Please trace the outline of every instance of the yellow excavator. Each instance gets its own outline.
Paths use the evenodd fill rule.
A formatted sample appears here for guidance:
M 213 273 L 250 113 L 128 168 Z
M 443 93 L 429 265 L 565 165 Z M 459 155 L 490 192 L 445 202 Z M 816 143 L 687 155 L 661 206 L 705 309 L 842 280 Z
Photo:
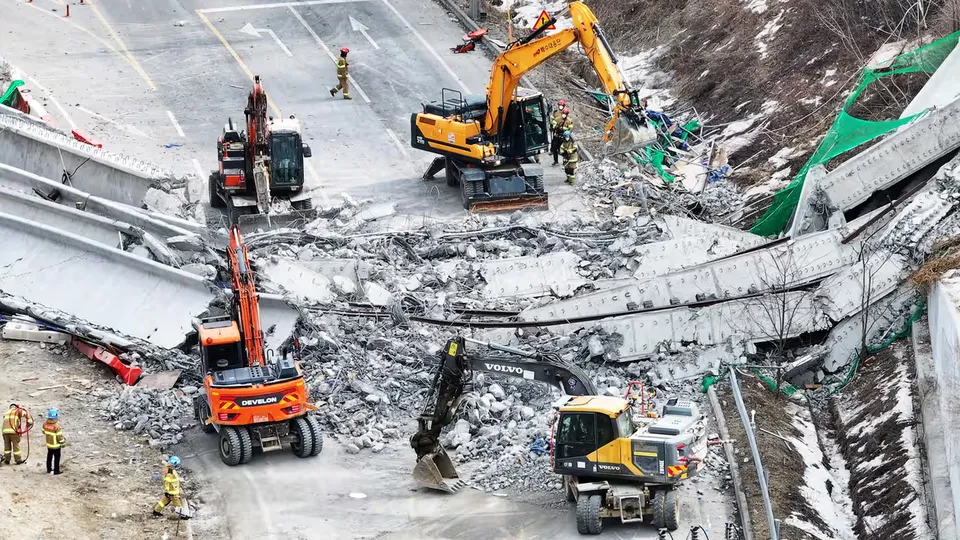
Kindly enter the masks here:
M 432 163 L 422 178 L 430 179 L 444 169 L 448 186 L 459 186 L 464 207 L 472 211 L 516 209 L 526 207 L 547 207 L 548 201 L 538 154 L 547 151 L 550 128 L 543 94 L 518 86 L 524 74 L 575 44 L 579 44 L 592 63 L 604 90 L 612 99 L 612 117 L 606 125 L 603 137 L 608 154 L 626 153 L 656 142 L 656 132 L 647 122 L 636 91 L 630 88 L 618 65 L 618 58 L 612 50 L 594 14 L 583 2 L 574 1 L 566 9 L 528 36 L 511 43 L 497 58 L 492 68 L 486 96 L 464 95 L 456 90 L 442 89 L 441 101 L 424 104 L 422 113 L 413 113 L 411 120 L 411 147 L 440 155 Z M 568 11 L 574 26 L 541 38 L 543 33 Z
M 707 437 L 704 420 L 696 405 L 688 400 L 670 399 L 659 414 L 647 414 L 641 383 L 631 382 L 626 397 L 600 396 L 584 370 L 556 355 L 533 353 L 510 347 L 457 336 L 447 341 L 434 372 L 433 383 L 418 421 L 418 431 L 409 439 L 418 456 L 412 479 L 421 487 L 453 493 L 467 485 L 467 480 L 460 477 L 451 458 L 441 444 L 441 432 L 454 421 L 465 394 L 473 390 L 473 374 L 479 371 L 552 385 L 560 389 L 565 396 L 556 402 L 557 416 L 551 443 L 551 469 L 562 477 L 565 499 L 576 504 L 576 526 L 580 534 L 601 534 L 605 518 L 634 523 L 646 522 L 659 529 L 677 530 L 681 521 L 677 486 L 697 474 L 707 451 Z M 467 342 L 508 354 L 480 356 L 466 352 Z M 640 396 L 631 394 L 634 387 L 640 387 Z M 634 406 L 639 403 L 640 415 L 635 415 Z

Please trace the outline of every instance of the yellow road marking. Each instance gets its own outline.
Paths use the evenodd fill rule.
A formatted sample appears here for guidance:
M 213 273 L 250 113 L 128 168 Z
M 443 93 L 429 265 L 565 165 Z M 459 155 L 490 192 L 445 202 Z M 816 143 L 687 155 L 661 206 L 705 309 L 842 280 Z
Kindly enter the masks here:
M 102 23 L 119 46 L 122 53 L 130 64 L 141 76 L 152 90 L 156 90 L 156 87 L 150 78 L 140 65 L 133 55 L 128 49 L 120 37 L 107 20 L 99 9 L 96 4 L 90 4 L 91 8 Z
M 31 7 L 48 16 L 52 16 L 59 20 L 64 22 L 82 31 L 98 41 L 110 50 L 117 54 L 129 62 L 129 60 L 109 42 L 98 36 L 86 28 L 77 24 L 70 19 L 61 16 L 54 12 L 45 10 L 33 3 L 24 2 L 23 0 L 20 0 L 21 4 Z
M 214 26 L 202 11 L 198 9 L 196 12 L 199 18 L 203 21 L 229 52 L 242 70 L 253 83 L 254 75 L 246 65 L 235 50 L 218 30 Z M 267 97 L 268 104 L 273 111 L 275 117 L 280 118 L 282 117 L 280 110 L 273 101 L 268 94 Z

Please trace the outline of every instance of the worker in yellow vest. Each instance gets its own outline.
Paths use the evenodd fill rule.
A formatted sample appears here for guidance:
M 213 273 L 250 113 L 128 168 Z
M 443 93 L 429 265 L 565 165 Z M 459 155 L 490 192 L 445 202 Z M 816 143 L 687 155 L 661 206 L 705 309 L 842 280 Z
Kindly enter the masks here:
M 352 99 L 349 93 L 348 79 L 349 73 L 348 74 L 349 64 L 347 58 L 349 51 L 348 47 L 342 47 L 340 50 L 340 58 L 336 60 L 338 85 L 330 90 L 331 96 L 335 96 L 338 91 L 342 90 L 344 99 L 348 100 Z
M 164 508 L 171 503 L 176 510 L 182 510 L 183 507 L 181 498 L 180 479 L 175 469 L 180 465 L 181 461 L 179 457 L 175 456 L 171 456 L 168 460 L 166 470 L 162 478 L 163 482 L 163 496 L 153 509 L 153 517 L 160 517 Z M 186 518 L 182 514 L 180 518 Z
M 46 464 L 47 474 L 60 475 L 61 448 L 67 444 L 61 427 L 59 424 L 59 411 L 55 407 L 48 410 L 46 421 L 43 424 L 42 429 L 45 439 L 46 446 L 48 450 Z
M 3 456 L 0 462 L 10 464 L 12 456 L 16 464 L 21 464 L 25 462 L 20 449 L 21 434 L 26 432 L 34 423 L 27 410 L 14 403 L 13 403 L 3 417 L 2 426 L 2 436 L 4 444 L 4 451 Z
M 563 133 L 563 142 L 559 150 L 563 160 L 563 165 L 566 176 L 566 182 L 570 184 L 574 184 L 575 178 L 575 172 L 579 159 L 577 146 L 572 137 L 572 132 L 568 130 Z

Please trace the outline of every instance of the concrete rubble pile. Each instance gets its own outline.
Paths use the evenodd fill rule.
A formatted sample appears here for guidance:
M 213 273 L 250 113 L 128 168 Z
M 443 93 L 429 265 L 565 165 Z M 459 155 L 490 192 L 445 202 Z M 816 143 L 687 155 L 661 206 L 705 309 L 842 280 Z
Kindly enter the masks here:
M 692 214 L 705 221 L 715 221 L 739 211 L 743 206 L 742 195 L 736 186 L 725 180 L 706 183 L 701 191 L 693 194 L 678 182 L 667 184 L 657 176 L 644 173 L 638 166 L 626 167 L 610 160 L 587 161 L 578 168 L 578 178 L 580 189 L 592 197 L 595 206 L 613 210 L 615 215 L 631 215 L 645 213 L 648 208 L 653 215 L 666 213 L 679 215 Z
M 126 387 L 116 392 L 104 389 L 97 390 L 94 395 L 99 401 L 100 416 L 113 423 L 116 430 L 130 430 L 147 438 L 152 448 L 163 449 L 181 442 L 184 436 L 183 432 L 197 424 L 194 418 L 192 399 L 198 391 L 198 386 L 187 386 L 177 389 L 164 390 L 154 389 L 140 389 L 136 387 Z

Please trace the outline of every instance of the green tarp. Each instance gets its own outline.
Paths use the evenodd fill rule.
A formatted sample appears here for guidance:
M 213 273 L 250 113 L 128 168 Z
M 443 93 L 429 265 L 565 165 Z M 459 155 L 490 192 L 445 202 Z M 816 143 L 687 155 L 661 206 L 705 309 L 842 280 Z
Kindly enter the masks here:
M 848 112 L 867 88 L 880 79 L 902 74 L 917 72 L 934 73 L 956 46 L 960 35 L 959 31 L 932 43 L 896 57 L 890 66 L 880 69 L 864 69 L 854 90 L 845 102 L 837 118 L 814 153 L 800 170 L 787 187 L 775 194 L 774 202 L 764 215 L 756 222 L 750 232 L 763 236 L 775 236 L 784 231 L 798 203 L 804 180 L 809 169 L 816 165 L 821 165 L 842 154 L 912 121 L 923 113 L 904 118 L 881 121 L 868 121 L 854 117 Z

